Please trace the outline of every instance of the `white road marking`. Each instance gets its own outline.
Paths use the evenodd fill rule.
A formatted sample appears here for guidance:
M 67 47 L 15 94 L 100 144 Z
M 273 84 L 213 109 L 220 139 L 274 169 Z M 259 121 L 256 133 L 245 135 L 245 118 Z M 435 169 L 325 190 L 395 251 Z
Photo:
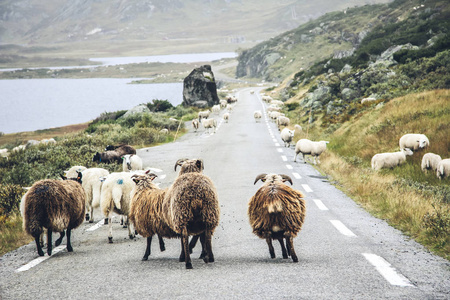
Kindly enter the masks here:
M 302 184 L 303 189 L 304 188 L 306 192 L 308 192 L 309 193 L 314 191 L 306 184 Z
M 102 220 L 100 221 L 94 225 L 85 230 L 86 231 L 92 231 L 96 230 L 102 226 L 104 222 L 104 220 Z
M 295 178 L 297 179 L 301 179 L 301 177 L 298 173 L 294 172 L 295 173 L 292 173 Z
M 279 148 L 277 148 L 277 151 L 281 153 L 283 152 L 283 149 Z
M 323 203 L 321 200 L 317 199 L 313 199 L 313 200 L 318 208 L 321 210 L 329 210 Z
M 149 168 L 149 170 L 153 172 L 158 173 L 162 172 L 163 170 L 155 168 Z
M 280 147 L 280 144 L 279 143 L 275 143 L 276 148 L 277 147 Z
M 293 170 L 292 169 L 294 168 L 290 165 L 286 165 L 287 169 Z
M 273 139 L 273 142 L 276 143 L 278 141 L 275 139 Z
M 341 233 L 344 235 L 351 237 L 355 237 L 357 236 L 340 221 L 338 220 L 330 220 L 330 221 L 335 228 Z
M 287 157 L 283 155 L 281 157 L 283 161 L 287 161 Z
M 52 256 L 41 256 L 35 259 L 23 266 L 17 269 L 16 272 L 23 272 L 28 270 L 32 268 L 51 257 Z M 52 254 L 53 255 L 65 249 L 66 247 L 66 245 L 61 245 L 53 249 Z
M 377 255 L 370 253 L 361 253 L 376 269 L 391 285 L 407 287 L 407 286 L 411 287 L 415 287 L 406 277 L 398 273 L 394 267 L 388 262 L 383 258 Z

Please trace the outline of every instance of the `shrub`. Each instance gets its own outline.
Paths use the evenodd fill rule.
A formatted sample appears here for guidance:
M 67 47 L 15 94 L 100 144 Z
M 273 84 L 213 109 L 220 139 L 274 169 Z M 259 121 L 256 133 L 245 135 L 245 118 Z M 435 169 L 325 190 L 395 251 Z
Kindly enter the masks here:
M 0 211 L 7 215 L 12 214 L 10 213 L 19 211 L 19 207 L 22 196 L 25 194 L 25 190 L 19 185 L 11 184 L 5 185 L 0 185 Z

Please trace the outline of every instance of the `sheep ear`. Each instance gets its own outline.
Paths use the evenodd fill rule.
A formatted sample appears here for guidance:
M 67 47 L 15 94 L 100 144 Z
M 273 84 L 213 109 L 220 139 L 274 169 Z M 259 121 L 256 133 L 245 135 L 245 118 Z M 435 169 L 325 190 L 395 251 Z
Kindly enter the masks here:
M 284 182 L 288 181 L 292 186 L 293 184 L 292 180 L 289 176 L 282 174 L 280 174 L 278 175 L 282 177 L 282 181 Z
M 60 177 L 64 180 L 67 180 L 67 177 L 65 175 L 61 174 L 60 173 Z
M 81 183 L 82 181 L 82 172 L 77 172 L 77 181 Z
M 265 178 L 267 174 L 263 173 L 264 174 L 259 174 L 255 179 L 254 184 L 255 184 L 260 180 L 263 182 L 267 181 L 266 180 Z
M 203 161 L 202 159 L 197 159 L 196 164 L 196 165 L 200 170 L 204 170 L 204 166 Z
M 151 173 L 147 175 L 149 176 L 151 181 L 152 181 L 159 176 L 155 175 L 157 174 Z
M 176 171 L 177 166 L 181 166 L 183 163 L 184 162 L 188 159 L 184 158 L 182 159 L 177 160 L 177 161 L 175 165 L 174 170 Z

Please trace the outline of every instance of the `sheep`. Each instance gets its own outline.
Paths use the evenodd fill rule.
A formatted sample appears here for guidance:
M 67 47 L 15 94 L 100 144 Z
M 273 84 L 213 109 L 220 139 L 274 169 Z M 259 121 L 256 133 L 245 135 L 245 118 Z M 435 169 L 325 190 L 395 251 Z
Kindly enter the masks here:
M 142 259 L 144 261 L 148 260 L 148 258 L 151 252 L 151 244 L 153 235 L 158 234 L 159 242 L 161 251 L 165 251 L 165 246 L 162 237 L 171 238 L 176 238 L 180 237 L 166 224 L 162 218 L 162 205 L 166 195 L 167 189 L 160 189 L 157 185 L 152 182 L 157 176 L 152 173 L 147 175 L 133 175 L 132 178 L 136 185 L 131 192 L 131 201 L 129 218 L 135 227 L 136 232 L 146 238 L 147 238 L 147 245 L 145 253 Z
M 263 101 L 269 103 L 270 103 L 271 100 L 272 102 L 273 98 L 271 96 L 263 95 L 262 98 Z
M 264 183 L 250 200 L 248 206 L 248 214 L 253 233 L 259 237 L 266 240 L 271 258 L 275 258 L 275 252 L 272 244 L 272 240 L 277 239 L 281 246 L 283 258 L 287 259 L 290 255 L 294 263 L 299 261 L 294 249 L 293 240 L 301 229 L 304 222 L 306 210 L 305 202 L 302 193 L 287 186 L 284 182 L 288 181 L 292 184 L 292 180 L 289 176 L 281 174 L 275 174 L 260 174 L 255 178 L 254 185 L 260 180 Z M 283 240 L 286 239 L 287 252 Z
M 227 104 L 226 108 L 228 112 L 232 112 L 233 108 L 234 107 L 230 104 Z
M 279 132 L 280 131 L 282 126 L 286 126 L 285 127 L 289 126 L 290 122 L 290 119 L 288 117 L 282 116 L 278 116 L 276 120 L 276 123 L 278 127 Z
M 105 163 L 120 162 L 121 162 L 122 158 L 121 158 L 123 154 L 121 154 L 115 150 L 108 150 L 108 151 L 100 153 L 98 152 L 95 154 L 92 161 L 94 162 L 96 161 Z
M 295 150 L 295 155 L 294 160 L 296 163 L 296 158 L 299 153 L 302 153 L 304 162 L 306 164 L 305 155 L 309 155 L 314 156 L 314 164 L 316 164 L 316 159 L 319 164 L 320 162 L 319 157 L 321 153 L 323 153 L 326 149 L 328 141 L 312 141 L 308 139 L 301 139 L 296 143 Z
M 6 148 L 2 148 L 4 149 L 0 149 L 0 157 L 5 157 L 6 159 L 9 155 L 9 151 L 8 153 L 9 150 Z
M 48 145 L 46 144 L 54 144 L 52 145 L 56 144 L 56 140 L 53 138 L 49 138 L 51 139 L 45 139 L 41 140 L 41 141 L 40 143 Z
M 123 162 L 123 172 L 127 172 L 135 170 L 142 170 L 143 168 L 143 163 L 141 158 L 137 155 L 134 155 L 129 154 L 122 156 Z
M 82 172 L 87 169 L 86 167 L 82 166 L 72 166 L 69 170 L 65 171 L 64 172 L 64 176 L 70 178 L 75 178 L 77 177 L 79 172 Z
M 85 219 L 90 223 L 94 223 L 94 216 L 93 214 L 94 208 L 98 208 L 100 205 L 101 190 L 103 182 L 99 179 L 102 177 L 105 177 L 109 175 L 109 171 L 105 169 L 101 168 L 90 168 L 82 171 L 82 186 L 84 190 L 86 198 L 86 212 Z
M 205 129 L 205 132 L 207 129 L 209 134 L 211 128 L 213 128 L 213 132 L 215 133 L 217 125 L 217 121 L 214 119 L 203 119 L 202 122 L 202 124 Z
M 369 98 L 364 98 L 361 100 L 361 104 L 365 103 L 366 102 L 372 102 L 377 100 L 378 99 L 371 97 L 367 97 Z
M 220 104 L 216 105 L 215 104 L 212 108 L 212 113 L 214 113 L 219 114 L 220 112 Z
M 219 101 L 220 107 L 221 109 L 226 108 L 227 102 L 228 104 L 227 100 L 221 100 Z
M 223 119 L 226 120 L 224 121 L 228 123 L 228 121 L 230 118 L 230 113 L 224 113 L 223 115 Z
M 407 148 L 408 148 L 413 151 L 415 151 L 429 146 L 429 141 L 427 137 L 423 134 L 405 134 L 399 139 L 399 143 L 400 149 Z
M 164 135 L 168 135 L 169 134 L 169 130 L 166 128 L 164 128 L 160 130 L 159 133 Z
M 12 152 L 21 151 L 19 150 L 24 150 L 26 149 L 26 145 L 21 145 L 14 147 L 12 150 Z
M 279 111 L 277 112 L 281 111 L 281 108 L 275 105 L 270 105 L 267 109 L 267 111 L 271 112 L 274 111 Z
M 271 105 L 275 105 L 281 107 L 285 106 L 284 105 L 284 102 L 283 102 L 279 100 L 271 100 L 270 103 Z
M 262 116 L 262 112 L 260 110 L 256 110 L 253 115 L 255 120 L 255 122 L 259 122 L 261 120 Z
M 444 159 L 440 161 L 437 167 L 436 173 L 437 177 L 441 180 L 442 178 L 449 177 L 450 175 L 450 159 Z
M 203 119 L 208 119 L 209 115 L 210 115 L 210 111 L 208 110 L 204 111 L 200 111 L 198 114 L 198 120 L 201 121 Z
M 65 229 L 67 233 L 67 251 L 72 253 L 73 249 L 71 243 L 71 230 L 76 228 L 83 223 L 85 210 L 85 194 L 81 185 L 82 174 L 80 172 L 75 180 L 57 180 L 49 179 L 41 180 L 33 184 L 24 197 L 23 208 L 23 227 L 26 232 L 35 238 L 38 255 L 43 257 L 44 253 L 39 240 L 43 232 L 43 228 L 47 228 L 47 253 L 50 257 L 52 253 L 52 232 L 60 232 L 60 237 L 55 241 L 55 246 L 60 246 L 62 239 L 65 235 Z
M 405 162 L 406 160 L 406 156 L 408 156 L 413 155 L 413 151 L 408 148 L 404 148 L 397 152 L 383 153 L 376 154 L 372 157 L 371 162 L 371 168 L 377 171 L 381 169 L 382 168 L 393 168 Z
M 301 132 L 302 132 L 302 128 L 299 124 L 295 124 L 294 127 L 296 131 Z
M 109 232 L 108 239 L 109 243 L 113 243 L 112 228 L 111 216 L 113 212 L 123 215 L 128 218 L 130 207 L 130 194 L 135 184 L 131 177 L 135 174 L 128 172 L 118 172 L 109 174 L 104 181 L 101 190 L 101 199 L 100 204 L 102 212 L 106 219 L 105 223 L 109 224 Z M 129 238 L 134 239 L 134 231 L 132 228 L 132 224 L 129 224 L 128 229 Z
M 271 112 L 269 112 L 269 116 L 272 121 L 275 122 L 276 122 L 276 119 L 280 116 L 286 116 L 282 113 L 273 111 Z
M 125 144 L 121 144 L 116 146 L 110 145 L 108 145 L 105 149 L 105 151 L 109 151 L 114 150 L 120 155 L 118 156 L 122 156 L 126 154 L 136 154 L 136 149 L 133 147 L 129 145 Z
M 192 121 L 192 125 L 194 129 L 195 133 L 198 129 L 199 127 L 199 121 L 197 119 L 193 119 Z
M 295 130 L 289 130 L 286 126 L 281 132 L 280 134 L 281 138 L 283 141 L 285 145 L 285 147 L 290 147 L 290 144 L 294 136 Z
M 433 153 L 427 153 L 423 156 L 421 164 L 421 170 L 424 172 L 426 172 L 431 169 L 432 170 L 435 172 L 437 171 L 437 167 L 439 163 L 442 159 L 441 156 L 438 155 Z
M 199 159 L 195 159 L 187 160 L 183 159 L 176 162 L 175 169 L 181 164 L 181 169 L 177 178 L 167 191 L 163 204 L 163 218 L 172 230 L 181 236 L 182 252 L 180 257 L 180 261 L 185 261 L 186 269 L 192 269 L 192 264 L 190 256 L 190 252 L 191 248 L 188 239 L 189 235 L 194 235 L 199 236 L 202 243 L 202 257 L 205 263 L 214 261 L 211 242 L 213 232 L 219 223 L 220 211 L 217 192 L 215 187 L 210 178 L 201 173 L 204 168 L 203 161 Z

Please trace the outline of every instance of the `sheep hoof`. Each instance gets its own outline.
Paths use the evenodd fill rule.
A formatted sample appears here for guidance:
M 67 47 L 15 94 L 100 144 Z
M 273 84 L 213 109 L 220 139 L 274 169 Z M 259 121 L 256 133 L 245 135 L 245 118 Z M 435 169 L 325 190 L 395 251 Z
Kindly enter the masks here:
M 108 241 L 109 243 L 113 243 L 113 238 L 112 237 L 108 237 Z
M 298 258 L 295 256 L 296 257 L 292 257 L 293 261 L 293 262 L 297 263 L 298 262 Z
M 186 263 L 186 269 L 193 269 L 192 263 Z
M 107 225 L 109 223 L 108 218 L 105 218 L 104 221 L 104 225 Z
M 148 256 L 144 256 L 142 259 L 142 261 L 147 261 L 148 260 Z
M 123 228 L 127 228 L 127 225 L 123 225 Z
M 89 223 L 93 223 L 94 221 L 95 220 L 91 219 L 90 218 Z
M 86 213 L 85 217 L 86 221 L 89 221 L 90 218 L 88 213 L 87 215 Z
M 40 256 L 44 256 L 44 252 L 42 250 L 38 250 L 38 255 Z
M 209 257 L 209 262 L 215 262 L 215 261 L 214 257 Z
M 67 251 L 69 252 L 73 252 L 73 248 L 71 246 L 67 246 Z
M 135 236 L 131 234 L 130 236 L 129 234 L 129 238 L 132 239 L 135 237 Z

